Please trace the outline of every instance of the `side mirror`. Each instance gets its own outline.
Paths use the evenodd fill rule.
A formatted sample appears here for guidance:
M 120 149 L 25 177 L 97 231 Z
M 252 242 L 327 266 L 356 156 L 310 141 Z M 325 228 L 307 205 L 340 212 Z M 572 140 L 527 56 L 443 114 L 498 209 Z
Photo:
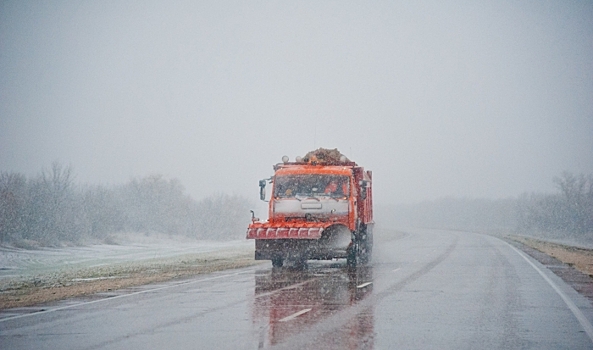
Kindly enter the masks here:
M 260 199 L 263 201 L 265 201 L 266 195 L 265 186 L 266 188 L 266 180 L 264 179 L 259 181 L 260 191 Z

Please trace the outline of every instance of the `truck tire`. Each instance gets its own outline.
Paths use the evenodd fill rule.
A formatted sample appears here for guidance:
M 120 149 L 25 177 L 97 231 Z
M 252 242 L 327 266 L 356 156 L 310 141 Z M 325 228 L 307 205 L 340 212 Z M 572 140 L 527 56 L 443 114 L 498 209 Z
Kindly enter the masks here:
M 362 264 L 366 264 L 370 262 L 372 257 L 373 238 L 371 229 L 367 225 L 363 225 L 361 232 L 361 237 L 359 245 L 359 259 Z
M 272 263 L 272 266 L 275 268 L 281 268 L 283 265 L 283 258 L 281 257 L 275 257 L 271 259 Z
M 373 241 L 372 233 L 367 225 L 361 224 L 358 232 L 356 240 L 349 251 L 347 257 L 347 265 L 350 267 L 354 267 L 367 264 L 371 261 Z
M 368 249 L 367 251 L 366 243 L 362 243 L 361 246 L 359 254 L 359 264 L 366 264 L 370 262 L 370 255 Z
M 357 250 L 356 246 L 353 246 L 352 249 L 349 250 L 347 256 L 347 266 L 352 268 L 357 266 Z

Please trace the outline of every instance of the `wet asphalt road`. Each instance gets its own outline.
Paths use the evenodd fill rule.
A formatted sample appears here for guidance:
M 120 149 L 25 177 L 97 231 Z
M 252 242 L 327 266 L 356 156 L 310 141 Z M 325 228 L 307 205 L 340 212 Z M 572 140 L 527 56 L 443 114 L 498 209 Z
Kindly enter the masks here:
M 473 233 L 430 230 L 414 230 L 402 235 L 386 231 L 376 233 L 374 260 L 370 266 L 349 270 L 344 261 L 324 262 L 311 261 L 306 268 L 272 269 L 270 262 L 254 267 L 199 276 L 194 279 L 147 286 L 45 306 L 42 312 L 35 308 L 5 311 L 0 316 L 0 349 L 388 349 L 593 349 L 593 309 L 590 303 L 541 265 L 497 238 Z

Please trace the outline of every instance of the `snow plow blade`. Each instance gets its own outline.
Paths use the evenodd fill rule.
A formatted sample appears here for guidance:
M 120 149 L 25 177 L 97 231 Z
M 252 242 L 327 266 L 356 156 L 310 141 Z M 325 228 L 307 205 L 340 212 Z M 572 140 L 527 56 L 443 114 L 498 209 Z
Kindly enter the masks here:
M 247 230 L 247 238 L 250 239 L 320 239 L 323 231 L 329 224 L 320 225 L 318 224 L 302 224 L 293 226 L 273 227 L 271 225 L 264 223 L 252 223 Z

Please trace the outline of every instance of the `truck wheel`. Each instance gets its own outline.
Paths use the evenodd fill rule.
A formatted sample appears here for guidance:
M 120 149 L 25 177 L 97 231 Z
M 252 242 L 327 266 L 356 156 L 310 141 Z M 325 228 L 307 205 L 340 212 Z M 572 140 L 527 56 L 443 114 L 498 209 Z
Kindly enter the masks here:
M 294 267 L 297 269 L 305 269 L 307 266 L 307 260 L 303 257 L 298 257 L 294 262 Z
M 366 244 L 364 243 L 361 244 L 359 259 L 360 264 L 367 264 L 369 260 L 369 255 L 367 250 L 366 249 Z
M 373 234 L 371 230 L 372 229 L 367 228 L 365 246 L 365 259 L 366 263 L 370 263 L 372 259 L 373 241 Z
M 366 225 L 361 225 L 361 232 L 359 246 L 359 257 L 360 263 L 364 264 L 368 264 L 371 260 L 372 254 L 373 241 L 373 237 L 371 229 Z
M 281 257 L 274 257 L 276 258 L 272 258 L 272 266 L 275 268 L 279 268 L 283 266 L 283 258 Z
M 368 236 L 365 235 L 363 240 L 359 245 L 359 255 L 360 263 L 363 264 L 367 264 L 370 260 L 371 253 L 370 248 L 371 248 L 369 244 Z
M 354 244 L 348 252 L 347 255 L 347 266 L 350 267 L 356 267 L 357 265 L 358 251 L 358 244 Z

